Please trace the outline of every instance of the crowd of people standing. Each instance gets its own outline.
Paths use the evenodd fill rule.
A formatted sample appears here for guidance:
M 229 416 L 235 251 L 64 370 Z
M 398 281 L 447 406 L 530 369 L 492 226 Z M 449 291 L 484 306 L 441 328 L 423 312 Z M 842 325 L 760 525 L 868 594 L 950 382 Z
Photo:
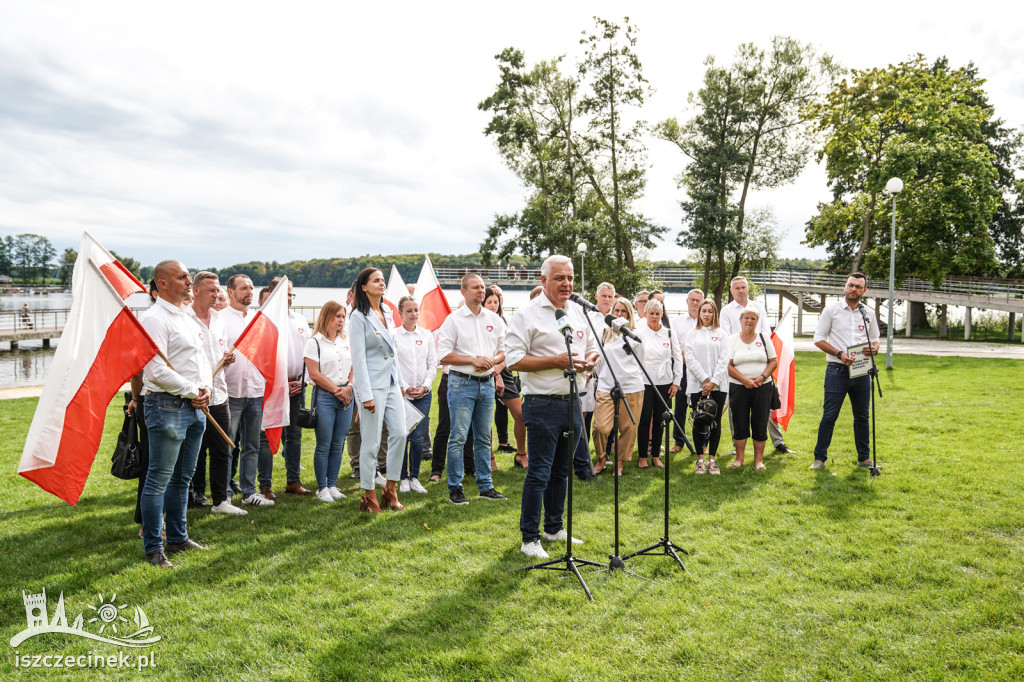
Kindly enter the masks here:
M 772 415 L 773 375 L 778 363 L 765 308 L 748 297 L 748 282 L 740 276 L 731 282 L 732 301 L 721 310 L 697 288 L 686 295 L 687 311 L 670 320 L 662 291 L 641 291 L 630 301 L 604 281 L 595 289 L 596 309 L 588 313 L 572 302 L 574 269 L 568 257 L 551 256 L 541 266 L 541 282 L 528 303 L 506 319 L 501 289 L 470 273 L 461 278 L 462 302 L 433 334 L 418 325 L 419 305 L 411 294 L 398 301 L 399 325 L 385 301 L 384 271 L 369 267 L 358 274 L 345 302 L 329 301 L 321 307 L 312 331 L 303 316 L 290 310 L 288 371 L 291 421 L 280 438 L 287 479 L 283 492 L 331 504 L 345 498 L 338 485 L 345 449 L 362 493 L 358 505 L 362 511 L 403 510 L 398 494 L 427 494 L 420 464 L 431 461 L 427 484 L 445 482 L 451 504 L 469 505 L 463 480 L 473 477 L 479 500 L 506 502 L 490 475 L 500 467 L 495 454 L 512 454 L 511 467 L 525 469 L 520 516 L 523 553 L 533 558 L 547 557 L 540 541 L 571 542 L 561 525 L 567 477 L 592 481 L 614 462 L 614 475 L 622 476 L 636 449 L 638 469 L 665 467 L 663 457 L 686 447 L 686 415 L 689 407 L 696 474 L 717 474 L 723 415 L 728 412 L 735 457 L 728 467 L 742 468 L 752 438 L 755 470 L 765 470 L 764 454 L 769 437 L 778 451 L 790 452 Z M 241 515 L 276 503 L 272 480 L 275 457 L 262 430 L 264 379 L 255 365 L 232 348 L 253 314 L 254 284 L 244 273 L 230 276 L 223 287 L 213 272 L 190 273 L 179 261 L 164 261 L 156 267 L 150 291 L 155 303 L 139 319 L 166 356 L 153 359 L 132 383 L 133 397 L 126 410 L 138 410 L 148 445 L 136 512 L 148 562 L 170 567 L 169 554 L 203 548 L 188 536 L 187 508 L 207 507 L 214 514 Z M 813 468 L 823 467 L 835 419 L 847 394 L 853 403 L 859 460 L 867 460 L 863 383 L 850 378 L 843 348 L 856 341 L 854 311 L 862 319 L 861 334 L 877 350 L 877 329 L 860 304 L 867 282 L 859 273 L 847 284 L 847 298 L 822 318 L 814 340 L 830 357 L 825 406 Z M 303 487 L 302 429 L 296 421 L 309 393 L 316 417 L 312 470 L 316 489 Z M 674 399 L 674 446 L 662 453 L 670 424 L 660 417 Z M 213 420 L 235 445 L 234 451 L 206 421 Z M 260 305 L 279 283 L 276 279 L 260 292 Z M 430 412 L 436 402 L 438 417 L 432 442 Z M 573 381 L 582 400 L 571 406 Z M 433 388 L 439 369 L 443 374 L 435 397 Z M 289 310 L 294 296 L 288 283 Z

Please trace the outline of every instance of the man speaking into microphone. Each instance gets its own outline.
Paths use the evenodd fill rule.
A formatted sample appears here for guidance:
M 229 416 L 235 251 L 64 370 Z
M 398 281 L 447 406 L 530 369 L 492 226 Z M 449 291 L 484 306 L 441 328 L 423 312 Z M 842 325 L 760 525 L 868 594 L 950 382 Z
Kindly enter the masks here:
M 598 342 L 591 333 L 582 308 L 567 304 L 573 292 L 574 273 L 571 259 L 553 254 L 541 265 L 541 293 L 513 316 L 505 338 L 506 360 L 508 367 L 520 372 L 523 386 L 523 419 L 526 426 L 530 461 L 522 494 L 520 528 L 522 535 L 521 551 L 529 557 L 542 559 L 548 557 L 540 542 L 541 509 L 545 510 L 543 539 L 550 541 L 569 541 L 562 522 L 571 458 L 577 443 L 570 443 L 567 433 L 571 430 L 577 440 L 583 434 L 582 416 L 578 402 L 573 408 L 574 424 L 570 424 L 570 383 L 563 371 L 573 368 L 581 374 L 594 366 L 599 356 Z M 577 387 L 582 387 L 581 376 L 577 374 Z M 567 350 L 567 338 L 571 346 L 571 355 Z

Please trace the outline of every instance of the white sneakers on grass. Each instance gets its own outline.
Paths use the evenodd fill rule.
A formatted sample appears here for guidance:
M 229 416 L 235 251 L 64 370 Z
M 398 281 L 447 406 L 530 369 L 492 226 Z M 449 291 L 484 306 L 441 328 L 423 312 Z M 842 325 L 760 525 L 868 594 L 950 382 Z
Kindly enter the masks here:
M 336 500 L 331 493 L 329 488 L 324 487 L 317 490 L 315 494 L 316 499 L 322 502 L 328 503 L 332 503 Z
M 247 515 L 247 511 L 239 508 L 231 504 L 230 500 L 226 500 L 219 504 L 211 507 L 211 513 L 217 514 L 234 515 Z
M 374 484 L 380 488 L 384 488 L 388 480 L 378 472 L 374 478 Z
M 409 486 L 413 492 L 424 494 L 428 492 L 419 481 L 418 479 L 410 479 Z
M 522 553 L 528 557 L 538 559 L 546 559 L 550 557 L 542 547 L 539 539 L 532 542 L 522 544 L 520 550 Z
M 406 493 L 410 492 L 410 483 L 409 479 L 402 479 L 400 483 L 399 490 L 400 493 Z
M 337 500 L 346 498 L 346 495 L 340 492 L 340 490 L 335 486 L 327 488 L 328 491 L 333 500 Z
M 567 537 L 567 533 L 565 529 L 560 529 L 557 533 L 553 534 L 545 533 L 547 532 L 542 533 L 542 537 L 547 541 L 556 542 L 565 541 Z M 573 537 L 571 542 L 575 545 L 579 545 L 583 544 L 583 541 L 577 538 Z
M 243 498 L 242 503 L 243 505 L 256 506 L 274 506 L 275 502 L 272 500 L 268 499 L 260 493 L 254 493 L 247 497 Z

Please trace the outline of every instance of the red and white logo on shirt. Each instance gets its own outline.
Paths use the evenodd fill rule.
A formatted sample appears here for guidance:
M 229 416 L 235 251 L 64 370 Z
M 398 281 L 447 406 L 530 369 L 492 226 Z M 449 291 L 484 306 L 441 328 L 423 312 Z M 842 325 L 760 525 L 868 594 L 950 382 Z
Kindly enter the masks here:
M 714 336 L 710 338 L 712 341 L 716 341 L 720 338 L 716 336 Z
M 762 345 L 760 341 L 756 341 L 755 344 L 755 346 L 760 348 Z
M 581 339 L 585 338 L 584 337 L 584 331 L 582 330 L 577 330 L 577 336 Z
M 663 342 L 663 346 L 666 348 L 669 348 L 670 346 L 670 342 Z
M 416 345 L 421 346 L 423 342 L 422 339 L 416 339 L 415 341 Z
M 493 325 L 488 325 L 487 324 L 486 329 L 488 332 L 492 332 L 494 328 Z
M 858 329 L 859 331 L 863 331 L 864 329 L 864 325 L 858 325 Z

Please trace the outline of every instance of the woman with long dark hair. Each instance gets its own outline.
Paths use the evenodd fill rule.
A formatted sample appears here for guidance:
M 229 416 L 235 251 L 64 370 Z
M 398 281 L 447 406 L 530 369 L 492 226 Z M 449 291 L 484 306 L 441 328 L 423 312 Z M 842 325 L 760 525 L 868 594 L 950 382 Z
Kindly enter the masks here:
M 513 467 L 524 468 L 528 465 L 528 457 L 526 453 L 526 428 L 522 418 L 522 402 L 517 379 L 503 362 L 494 368 L 500 372 L 495 377 L 496 409 L 495 413 L 499 434 L 499 451 L 503 451 L 501 445 L 512 447 L 508 444 L 507 413 L 511 413 L 514 421 L 514 434 L 517 448 L 510 450 L 515 453 Z M 496 313 L 503 321 L 507 322 L 503 314 L 503 303 L 501 294 L 497 287 L 491 286 L 486 289 L 483 307 Z M 506 408 L 504 430 L 498 422 L 499 406 Z M 500 439 L 504 433 L 505 440 Z
M 316 442 L 313 463 L 318 489 L 315 495 L 319 501 L 330 502 L 346 497 L 338 489 L 337 484 L 346 438 L 353 415 L 353 371 L 349 341 L 344 330 L 347 310 L 339 303 L 332 300 L 324 304 L 318 315 L 313 337 L 307 340 L 304 350 L 304 358 L 306 369 L 314 385 L 311 402 L 317 410 Z
M 360 486 L 365 491 L 359 506 L 363 510 L 378 514 L 382 508 L 405 509 L 398 501 L 396 485 L 400 477 L 407 431 L 403 399 L 405 385 L 397 358 L 397 345 L 392 314 L 381 305 L 387 286 L 382 270 L 370 267 L 360 272 L 355 281 L 355 300 L 350 322 L 350 342 L 356 395 L 358 400 L 361 444 L 360 451 Z M 380 506 L 377 499 L 374 481 L 376 458 L 385 422 L 388 430 L 386 467 L 387 478 Z

